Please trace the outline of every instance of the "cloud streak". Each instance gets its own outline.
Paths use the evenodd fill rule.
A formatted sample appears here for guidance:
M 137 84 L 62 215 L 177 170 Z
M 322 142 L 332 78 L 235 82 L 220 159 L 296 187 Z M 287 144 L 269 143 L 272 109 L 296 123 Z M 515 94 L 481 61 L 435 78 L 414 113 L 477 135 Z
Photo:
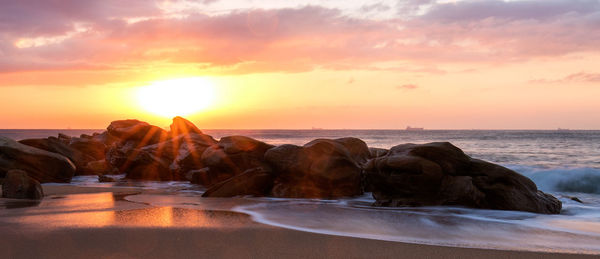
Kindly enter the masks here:
M 538 79 L 530 81 L 532 83 L 538 83 L 542 84 L 549 83 L 599 83 L 600 81 L 600 73 L 594 73 L 578 72 L 580 73 L 576 73 L 570 74 L 560 79 L 553 80 L 545 79 Z

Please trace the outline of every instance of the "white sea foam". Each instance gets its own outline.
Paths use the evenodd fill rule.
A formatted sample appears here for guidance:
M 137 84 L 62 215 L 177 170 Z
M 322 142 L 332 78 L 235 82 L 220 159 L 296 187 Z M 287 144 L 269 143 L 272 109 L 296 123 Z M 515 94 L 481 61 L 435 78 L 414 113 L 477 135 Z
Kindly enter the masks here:
M 372 239 L 413 243 L 463 247 L 554 252 L 562 252 L 600 254 L 600 226 L 597 207 L 595 210 L 596 218 L 571 215 L 542 215 L 530 213 L 510 211 L 497 211 L 447 207 L 405 208 L 376 208 L 364 206 L 352 206 L 352 201 L 338 202 L 321 202 L 313 200 L 306 201 L 268 202 L 235 207 L 234 211 L 250 214 L 255 221 L 265 224 L 302 231 L 334 235 L 348 236 Z M 571 203 L 568 199 L 564 203 Z
M 510 168 L 532 179 L 538 186 L 538 188 L 544 191 L 555 192 L 564 192 L 587 193 L 600 194 L 600 169 L 594 168 L 554 168 L 550 169 L 528 166 L 507 166 Z

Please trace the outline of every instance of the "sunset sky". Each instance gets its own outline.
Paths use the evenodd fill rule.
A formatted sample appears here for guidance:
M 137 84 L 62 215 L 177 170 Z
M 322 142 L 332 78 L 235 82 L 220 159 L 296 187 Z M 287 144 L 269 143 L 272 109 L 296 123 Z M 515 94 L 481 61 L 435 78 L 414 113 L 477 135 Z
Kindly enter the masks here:
M 241 1 L 210 0 L 192 1 L 105 0 L 101 1 L 73 0 L 36 1 L 30 0 L 0 0 L 0 128 L 105 128 L 112 120 L 135 118 L 166 127 L 171 119 L 147 107 L 148 100 L 161 110 L 186 102 L 202 102 L 201 111 L 185 116 L 203 129 L 244 128 L 279 129 L 322 128 L 401 129 L 408 125 L 436 129 L 600 129 L 600 0 L 468 1 L 415 0 L 399 1 L 334 0 L 324 1 Z M 146 99 L 139 93 L 151 85 L 171 89 L 172 94 L 159 94 L 162 100 Z M 203 82 L 197 85 L 209 91 L 191 92 L 173 82 Z

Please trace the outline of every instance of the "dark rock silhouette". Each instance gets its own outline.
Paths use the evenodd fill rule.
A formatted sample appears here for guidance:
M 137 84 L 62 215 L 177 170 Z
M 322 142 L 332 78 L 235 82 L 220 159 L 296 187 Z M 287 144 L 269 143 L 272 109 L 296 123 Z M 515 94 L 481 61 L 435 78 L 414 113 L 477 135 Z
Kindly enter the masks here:
M 191 170 L 186 173 L 186 179 L 188 179 L 191 183 L 205 186 L 209 186 L 214 182 L 218 182 L 218 179 L 212 179 L 210 174 L 209 173 L 209 168 L 204 168 Z
M 310 142 L 302 147 L 291 145 L 283 145 L 272 149 L 266 152 L 265 159 L 272 168 L 276 177 L 271 195 L 275 197 L 320 198 L 330 198 L 350 196 L 354 196 L 362 194 L 360 161 L 366 161 L 369 155 L 368 148 L 356 139 L 351 140 L 347 138 L 339 140 L 319 139 Z M 344 144 L 352 143 L 352 153 Z
M 209 147 L 218 143 L 212 137 L 207 135 L 194 133 L 188 133 L 190 134 L 180 135 L 167 141 L 148 146 L 142 148 L 142 150 L 147 151 L 161 157 L 165 157 L 170 163 L 169 167 L 174 176 L 173 178 L 177 180 L 181 180 L 185 179 L 185 174 L 191 170 L 205 167 L 202 162 L 201 157 L 204 151 Z
M 88 174 L 85 170 L 85 168 L 88 163 L 97 160 L 93 156 L 75 149 L 57 138 L 53 137 L 42 139 L 30 139 L 20 140 L 19 143 L 23 144 L 47 151 L 59 154 L 69 159 L 76 166 L 76 170 L 75 175 L 81 175 Z M 71 138 L 70 141 L 71 141 L 76 138 Z
M 186 135 L 192 133 L 199 134 L 203 134 L 203 132 L 199 129 L 191 122 L 179 116 L 173 118 L 172 123 L 170 126 L 171 134 L 174 137 L 181 135 Z
M 115 174 L 119 174 L 119 171 L 109 165 L 106 161 L 107 160 L 99 160 L 97 161 L 92 161 L 88 163 L 83 167 L 82 171 L 87 175 L 96 175 Z
M 209 168 L 206 179 L 210 179 L 208 186 L 230 178 L 236 175 L 240 174 L 249 169 L 265 166 L 264 157 L 264 153 L 269 149 L 275 147 L 265 143 L 248 137 L 240 136 L 230 136 L 221 138 L 217 144 L 207 148 L 202 155 L 202 164 Z
M 100 160 L 104 160 L 106 151 L 106 145 L 103 140 L 95 137 L 88 138 L 71 138 L 68 146 L 73 149 L 92 157 L 94 161 Z
M 6 173 L 6 176 L 2 184 L 2 198 L 29 199 L 34 199 L 38 200 L 43 198 L 43 191 L 41 186 L 39 182 L 28 175 L 25 171 L 19 170 L 11 170 Z
M 132 141 L 136 142 L 137 146 L 140 147 L 155 144 L 167 140 L 169 136 L 168 132 L 159 127 L 148 124 L 148 123 L 136 120 L 121 120 L 117 121 L 113 121 L 107 128 L 107 133 L 121 140 L 121 142 L 128 141 Z
M 99 175 L 98 177 L 98 181 L 101 182 L 116 182 L 116 179 L 115 178 L 104 175 Z
M 22 144 L 10 139 L 0 136 L 0 177 L 4 177 L 9 170 L 15 169 L 19 169 L 27 172 L 29 176 L 37 180 L 42 183 L 49 182 L 61 182 L 66 183 L 70 182 L 75 172 L 75 165 L 67 158 L 59 154 L 50 152 Z
M 273 185 L 273 179 L 274 177 L 270 171 L 262 167 L 259 167 L 247 170 L 241 174 L 232 177 L 222 182 L 215 184 L 202 195 L 204 197 L 225 197 L 244 196 L 248 195 L 255 196 L 268 196 Z
M 469 157 L 458 148 L 447 142 L 439 142 L 419 145 L 413 144 L 406 144 L 393 147 L 387 155 L 373 159 L 366 166 L 367 179 L 374 196 L 377 206 L 420 206 L 455 205 L 487 209 L 516 210 L 550 214 L 561 212 L 561 202 L 552 196 L 539 191 L 534 183 L 529 179 L 513 171 L 498 165 Z

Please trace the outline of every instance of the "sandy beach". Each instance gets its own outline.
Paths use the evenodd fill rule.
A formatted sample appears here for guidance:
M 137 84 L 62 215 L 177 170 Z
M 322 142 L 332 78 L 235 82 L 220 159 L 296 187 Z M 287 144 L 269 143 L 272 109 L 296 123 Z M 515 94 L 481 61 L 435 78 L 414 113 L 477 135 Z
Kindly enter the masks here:
M 310 233 L 274 227 L 253 222 L 249 215 L 218 210 L 199 210 L 152 206 L 126 201 L 121 198 L 125 195 L 145 192 L 135 188 L 118 188 L 55 186 L 43 186 L 46 196 L 40 204 L 33 206 L 22 200 L 0 199 L 0 231 L 4 234 L 0 247 L 4 258 L 188 258 L 192 257 L 211 258 L 396 258 L 585 258 L 594 256 L 569 254 L 492 250 L 436 246 L 384 241 Z M 21 208 L 7 209 L 11 205 L 22 204 Z

